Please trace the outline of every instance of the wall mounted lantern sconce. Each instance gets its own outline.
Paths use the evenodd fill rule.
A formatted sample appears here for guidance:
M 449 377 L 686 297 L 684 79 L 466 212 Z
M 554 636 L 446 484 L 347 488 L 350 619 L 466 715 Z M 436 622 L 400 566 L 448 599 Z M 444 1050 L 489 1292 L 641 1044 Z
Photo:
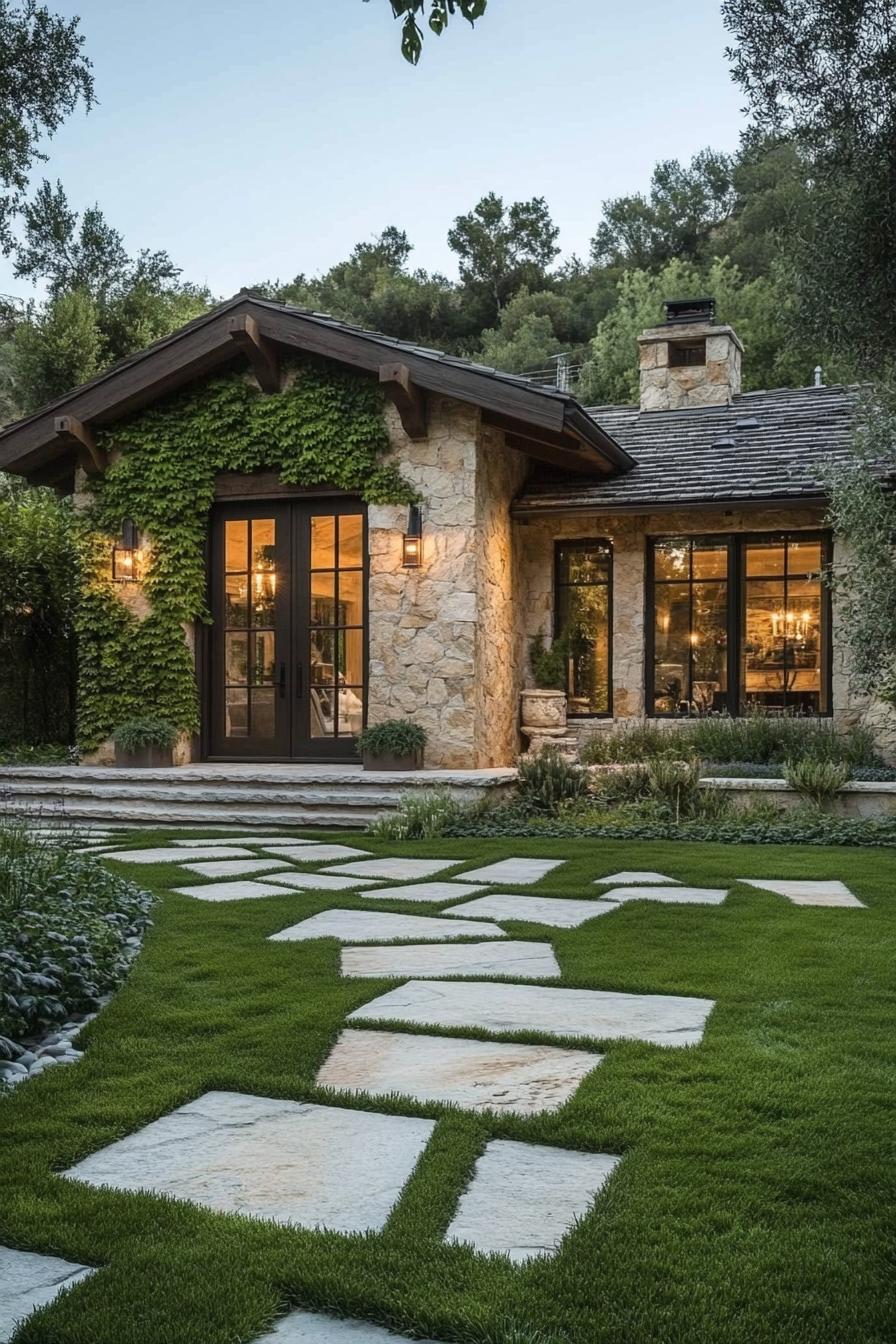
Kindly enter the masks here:
M 403 537 L 402 558 L 402 567 L 407 568 L 420 568 L 422 561 L 422 511 L 418 505 L 409 505 L 407 527 Z
M 112 578 L 117 583 L 129 583 L 138 581 L 139 534 L 135 523 L 129 519 L 123 521 L 120 540 L 112 547 Z

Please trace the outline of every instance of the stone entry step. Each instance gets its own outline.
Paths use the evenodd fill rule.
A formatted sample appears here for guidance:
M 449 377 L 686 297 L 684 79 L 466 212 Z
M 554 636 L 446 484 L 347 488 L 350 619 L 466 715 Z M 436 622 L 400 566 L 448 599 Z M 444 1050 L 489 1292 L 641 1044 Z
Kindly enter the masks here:
M 456 771 L 377 772 L 375 780 L 354 764 L 333 766 L 197 764 L 178 768 L 139 769 L 87 766 L 0 766 L 0 789 L 9 812 L 63 812 L 67 820 L 161 825 L 234 824 L 264 827 L 292 826 L 359 827 L 397 808 L 402 795 L 444 788 L 461 801 L 474 803 L 485 795 L 498 799 L 509 792 L 517 773 L 511 769 Z
M 344 1031 L 316 1077 L 317 1084 L 342 1092 L 380 1096 L 399 1094 L 420 1102 L 442 1102 L 475 1111 L 491 1110 L 528 1116 L 557 1110 L 572 1096 L 583 1079 L 603 1062 L 601 1054 L 550 1047 L 474 1041 L 456 1038 L 349 1029 Z

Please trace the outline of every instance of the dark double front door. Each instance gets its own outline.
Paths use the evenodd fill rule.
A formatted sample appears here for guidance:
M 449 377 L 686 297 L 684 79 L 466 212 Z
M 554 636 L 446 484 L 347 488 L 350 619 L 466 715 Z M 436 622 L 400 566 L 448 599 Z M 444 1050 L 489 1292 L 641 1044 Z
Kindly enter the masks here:
M 213 520 L 210 583 L 213 624 L 211 633 L 208 756 L 225 759 L 325 760 L 354 757 L 354 740 L 364 724 L 366 678 L 366 515 L 360 501 L 341 500 L 233 503 L 217 506 Z

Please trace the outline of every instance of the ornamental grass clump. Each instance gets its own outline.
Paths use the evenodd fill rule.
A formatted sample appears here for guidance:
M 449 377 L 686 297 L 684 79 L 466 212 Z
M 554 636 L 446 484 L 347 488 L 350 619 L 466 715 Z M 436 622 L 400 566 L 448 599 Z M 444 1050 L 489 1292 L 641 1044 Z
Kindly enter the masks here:
M 429 840 L 439 838 L 450 828 L 465 819 L 473 810 L 453 797 L 449 790 L 440 788 L 402 795 L 397 809 L 392 813 L 378 819 L 367 828 L 367 833 L 374 838 L 391 841 L 412 840 Z
M 148 925 L 153 896 L 123 878 L 107 871 L 95 858 L 77 853 L 73 845 L 38 839 L 20 823 L 0 821 L 0 1058 L 15 1058 L 21 1042 L 66 1021 L 73 1013 L 90 1011 L 125 978 L 135 946 Z
M 849 765 L 842 762 L 804 758 L 786 761 L 783 772 L 786 783 L 804 798 L 819 808 L 824 808 L 831 803 L 850 778 L 852 773 Z

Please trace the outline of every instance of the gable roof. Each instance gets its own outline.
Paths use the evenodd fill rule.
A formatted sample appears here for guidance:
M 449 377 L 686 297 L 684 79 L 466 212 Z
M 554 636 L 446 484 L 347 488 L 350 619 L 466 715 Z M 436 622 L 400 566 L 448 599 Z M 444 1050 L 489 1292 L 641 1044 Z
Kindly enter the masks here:
M 495 422 L 514 436 L 514 447 L 552 450 L 581 470 L 605 473 L 630 470 L 635 463 L 570 394 L 536 384 L 527 379 L 342 322 L 326 315 L 258 298 L 244 291 L 171 334 L 111 367 L 95 378 L 0 431 L 0 469 L 22 474 L 33 480 L 48 479 L 73 465 L 75 451 L 70 438 L 61 437 L 55 421 L 64 416 L 91 428 L 107 425 L 239 356 L 240 350 L 233 338 L 235 320 L 250 318 L 263 340 L 273 345 L 330 358 L 377 377 L 384 366 L 401 362 L 418 388 L 476 405 L 495 417 Z
M 637 407 L 603 406 L 588 410 L 636 461 L 635 468 L 624 476 L 590 482 L 557 477 L 530 480 L 513 506 L 515 516 L 536 516 L 562 512 L 614 513 L 659 511 L 672 508 L 770 504 L 797 505 L 827 502 L 823 470 L 830 460 L 846 461 L 850 454 L 856 406 L 861 388 L 834 386 L 752 392 L 736 396 L 730 406 L 641 413 Z

